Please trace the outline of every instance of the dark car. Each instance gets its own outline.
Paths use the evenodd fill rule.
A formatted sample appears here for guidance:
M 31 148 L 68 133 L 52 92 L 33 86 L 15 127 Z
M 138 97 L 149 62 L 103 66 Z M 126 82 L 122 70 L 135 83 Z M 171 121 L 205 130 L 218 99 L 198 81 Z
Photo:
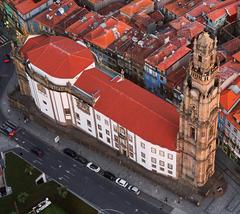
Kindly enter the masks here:
M 67 148 L 66 147 L 63 151 L 65 154 L 73 158 L 76 158 L 77 154 L 76 152 L 71 149 Z
M 5 63 L 9 63 L 11 59 L 9 54 L 4 54 L 3 61 Z
M 116 180 L 116 176 L 112 173 L 108 171 L 104 171 L 103 174 L 103 176 L 112 181 Z
M 36 147 L 35 147 L 31 149 L 31 152 L 38 156 L 38 157 L 42 157 L 44 153 L 43 152 L 40 148 Z
M 84 165 L 86 165 L 89 161 L 85 158 L 80 155 L 77 154 L 76 158 L 75 156 L 75 160 L 76 160 L 83 164 Z

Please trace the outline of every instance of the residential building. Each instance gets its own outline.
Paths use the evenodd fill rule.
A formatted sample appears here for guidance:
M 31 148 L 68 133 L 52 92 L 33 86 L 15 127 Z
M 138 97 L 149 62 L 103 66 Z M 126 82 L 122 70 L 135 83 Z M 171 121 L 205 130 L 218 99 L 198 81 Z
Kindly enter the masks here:
M 55 1 L 48 9 L 37 16 L 34 19 L 35 24 L 38 26 L 39 32 L 45 32 L 49 34 L 54 34 L 52 35 L 59 34 L 59 33 L 64 34 L 65 29 L 80 17 L 84 15 L 88 12 L 85 8 L 82 8 L 77 5 L 74 0 L 64 0 L 60 1 Z M 70 16 L 70 21 L 69 19 Z
M 33 21 L 34 17 L 39 14 L 45 10 L 49 7 L 49 5 L 53 3 L 53 0 L 21 0 L 23 1 L 15 0 L 4 0 L 2 1 L 3 11 L 3 19 L 6 27 L 16 29 L 16 33 L 20 35 L 25 34 L 35 33 L 39 31 L 37 27 Z
M 221 149 L 233 160 L 239 163 L 240 165 L 240 120 L 239 116 L 240 112 L 240 77 L 237 77 L 232 83 L 228 85 L 228 87 L 223 90 L 221 94 L 220 104 L 221 108 L 221 111 L 219 115 L 219 121 L 218 125 L 219 127 L 218 144 Z M 240 68 L 240 64 L 239 62 L 239 66 Z

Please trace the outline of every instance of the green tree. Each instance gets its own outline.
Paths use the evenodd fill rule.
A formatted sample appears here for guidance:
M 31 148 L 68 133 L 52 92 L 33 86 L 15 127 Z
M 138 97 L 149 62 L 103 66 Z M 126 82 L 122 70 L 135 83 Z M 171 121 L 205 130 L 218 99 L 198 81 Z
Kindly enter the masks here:
M 24 204 L 26 201 L 29 195 L 28 193 L 24 192 L 20 193 L 17 197 L 17 201 L 20 203 Z
M 58 188 L 57 186 L 57 191 L 60 197 L 65 198 L 66 198 L 66 197 L 68 193 L 67 188 L 63 186 L 59 186 Z

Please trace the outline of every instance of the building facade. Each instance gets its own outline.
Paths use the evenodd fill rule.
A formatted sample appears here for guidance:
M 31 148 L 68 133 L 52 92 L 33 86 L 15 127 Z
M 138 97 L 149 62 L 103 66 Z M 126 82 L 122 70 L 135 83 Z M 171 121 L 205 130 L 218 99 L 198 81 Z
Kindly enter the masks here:
M 203 186 L 214 173 L 215 171 L 215 157 L 216 147 L 217 127 L 220 93 L 217 73 L 218 75 L 218 61 L 216 57 L 216 53 L 217 41 L 210 38 L 208 33 L 202 33 L 194 43 L 194 47 L 193 58 L 190 64 L 188 74 L 184 84 L 184 98 L 180 110 L 180 123 L 177 144 L 180 151 L 179 163 L 179 173 L 182 178 L 197 186 Z

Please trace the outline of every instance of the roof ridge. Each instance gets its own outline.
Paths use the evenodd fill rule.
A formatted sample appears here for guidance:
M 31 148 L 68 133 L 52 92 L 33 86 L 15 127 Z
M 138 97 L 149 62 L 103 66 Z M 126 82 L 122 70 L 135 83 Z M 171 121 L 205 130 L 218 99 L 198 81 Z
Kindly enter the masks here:
M 159 117 L 163 119 L 169 123 L 175 126 L 176 127 L 177 127 L 176 124 L 169 120 L 164 117 L 151 109 L 148 107 L 142 104 L 138 101 L 129 96 L 125 95 L 127 94 L 123 92 L 118 89 L 113 87 L 112 85 L 105 82 L 99 78 L 98 78 L 90 73 L 90 74 L 93 78 L 99 80 L 97 81 L 101 81 L 104 85 L 106 85 L 110 87 L 115 91 L 116 91 L 122 95 L 126 97 L 134 102 L 138 104 L 146 110 L 148 110 L 156 115 L 158 116 L 156 117 Z M 102 71 L 97 70 L 100 72 Z

